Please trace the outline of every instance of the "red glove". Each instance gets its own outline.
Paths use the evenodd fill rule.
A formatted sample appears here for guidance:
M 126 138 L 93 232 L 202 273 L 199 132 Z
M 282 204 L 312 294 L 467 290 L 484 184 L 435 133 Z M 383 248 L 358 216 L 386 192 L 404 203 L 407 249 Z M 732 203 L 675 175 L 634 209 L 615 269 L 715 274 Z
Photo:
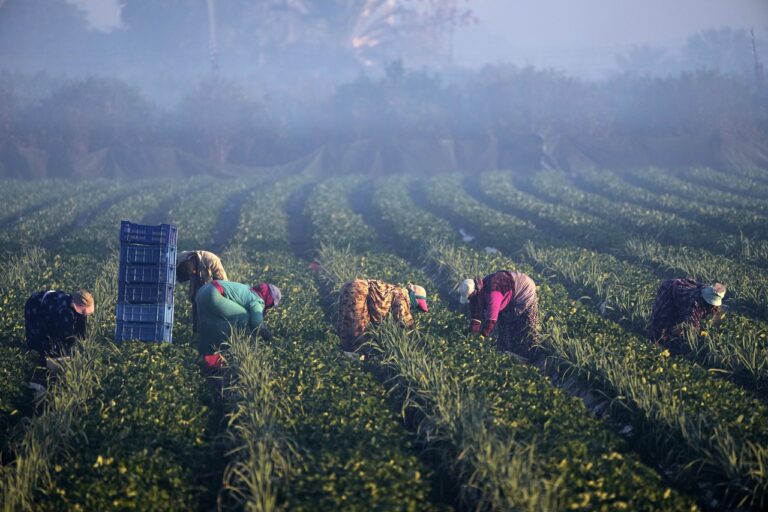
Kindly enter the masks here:
M 488 320 L 485 325 L 485 326 L 482 331 L 482 335 L 486 337 L 490 335 L 494 328 L 496 324 L 496 321 L 490 320 Z
M 480 332 L 482 323 L 480 320 L 476 320 L 474 318 L 471 322 L 470 327 L 470 333 L 476 334 Z

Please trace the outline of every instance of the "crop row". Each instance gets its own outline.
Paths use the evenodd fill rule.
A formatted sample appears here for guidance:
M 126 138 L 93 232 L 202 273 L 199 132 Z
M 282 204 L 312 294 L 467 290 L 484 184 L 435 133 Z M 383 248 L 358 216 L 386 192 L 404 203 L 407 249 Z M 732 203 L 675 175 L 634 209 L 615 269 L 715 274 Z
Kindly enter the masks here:
M 17 439 L 7 449 L 15 462 L 3 469 L 15 478 L 10 494 L 21 494 L 34 509 L 192 508 L 206 492 L 199 479 L 208 462 L 209 428 L 211 396 L 195 365 L 196 355 L 189 347 L 126 343 L 118 348 L 109 348 L 114 334 L 117 260 L 115 253 L 105 261 L 97 258 L 119 234 L 116 219 L 123 218 L 138 219 L 166 196 L 166 187 L 156 187 L 153 193 L 122 201 L 82 231 L 88 242 L 74 254 L 75 246 L 66 246 L 64 252 L 39 263 L 41 277 L 35 278 L 35 270 L 18 274 L 34 277 L 25 287 L 15 286 L 20 292 L 13 307 L 11 334 L 24 331 L 20 316 L 26 296 L 37 288 L 56 288 L 69 290 L 84 286 L 94 292 L 97 313 L 89 320 L 89 339 L 93 340 L 86 370 L 90 378 L 81 382 L 78 410 L 69 416 L 61 434 L 45 431 L 57 443 L 37 467 L 38 475 L 32 484 L 26 486 L 18 477 L 26 471 L 18 462 L 28 460 L 26 453 L 40 435 L 40 422 L 50 430 L 49 405 L 43 405 L 17 434 Z M 48 391 L 45 404 L 56 399 L 59 379 Z M 69 438 L 78 439 L 79 450 L 67 449 Z
M 684 509 L 685 500 L 661 485 L 657 476 L 624 451 L 623 443 L 603 425 L 592 418 L 579 401 L 568 397 L 536 371 L 462 333 L 463 321 L 445 307 L 437 294 L 430 294 L 430 315 L 418 318 L 414 333 L 387 326 L 376 332 L 374 346 L 382 353 L 366 359 L 374 372 L 382 374 L 393 395 L 401 401 L 404 414 L 420 418 L 417 431 L 423 443 L 439 453 L 444 464 L 453 469 L 455 478 L 463 484 L 463 498 L 473 507 L 541 509 L 579 507 L 600 507 L 612 502 L 614 507 Z M 342 281 L 361 276 L 399 282 L 416 278 L 430 290 L 437 289 L 427 276 L 370 243 L 376 236 L 359 216 L 344 206 L 344 198 L 355 184 L 329 181 L 308 204 L 314 226 L 325 228 L 333 217 L 334 225 L 355 226 L 351 233 L 366 233 L 359 245 L 352 234 L 334 242 L 379 250 L 361 255 L 323 243 L 319 254 L 325 276 L 336 289 Z M 394 210 L 408 217 L 412 212 L 395 202 L 376 211 L 384 215 Z M 397 233 L 402 244 L 410 240 Z
M 227 207 L 231 198 L 236 196 L 245 189 L 255 184 L 245 180 L 216 180 L 209 178 L 191 178 L 197 181 L 197 186 L 190 192 L 183 195 L 167 213 L 166 221 L 177 225 L 179 234 L 178 245 L 179 251 L 188 250 L 197 250 L 210 247 L 219 212 Z
M 73 227 L 80 218 L 93 214 L 95 207 L 137 190 L 141 185 L 135 184 L 129 186 L 117 183 L 103 183 L 98 185 L 88 184 L 75 185 L 76 193 L 66 196 L 62 199 L 49 204 L 10 225 L 0 233 L 0 243 L 5 250 L 16 250 L 22 247 L 28 247 L 47 242 L 63 230 Z
M 693 240 L 683 232 L 671 243 L 692 246 L 729 256 L 742 263 L 754 264 L 764 267 L 768 264 L 768 242 L 765 238 L 765 223 L 761 219 L 763 214 L 756 215 L 747 211 L 732 210 L 710 205 L 706 202 L 684 201 L 674 194 L 657 194 L 626 181 L 623 177 L 614 172 L 588 172 L 580 175 L 574 182 L 587 191 L 595 193 L 613 201 L 629 203 L 639 203 L 647 207 L 671 210 L 695 220 L 706 221 L 712 232 L 705 240 Z
M 744 190 L 734 193 L 727 190 L 727 186 L 737 186 L 739 178 L 727 177 L 723 176 L 719 179 L 703 170 L 685 169 L 670 171 L 655 168 L 629 170 L 623 173 L 627 180 L 656 193 L 665 194 L 673 191 L 681 195 L 684 199 L 704 205 L 720 206 L 745 211 L 749 211 L 756 215 L 768 213 L 768 204 L 766 204 L 766 197 L 758 198 L 760 186 L 753 183 L 754 188 L 748 189 L 745 185 Z M 706 186 L 696 183 L 697 179 L 709 182 Z
M 611 318 L 643 337 L 647 336 L 647 329 L 650 322 L 651 306 L 659 283 L 652 279 L 648 270 L 619 260 L 613 256 L 576 248 L 554 248 L 529 244 L 526 248 L 526 257 L 544 271 L 553 270 L 573 291 L 574 295 L 590 297 L 602 315 Z M 766 346 L 767 327 L 765 323 L 755 321 L 737 314 L 726 313 L 723 320 L 717 325 L 708 320 L 699 332 L 689 332 L 689 342 L 693 349 L 690 356 L 707 367 L 721 370 L 739 382 L 744 382 L 751 388 L 765 389 L 768 384 L 768 350 Z
M 665 229 L 662 224 L 655 225 L 645 222 L 642 229 L 617 221 L 616 214 L 619 203 L 624 204 L 640 201 L 644 207 L 659 208 L 661 199 L 648 192 L 622 181 L 612 173 L 582 173 L 575 182 L 596 194 L 581 196 L 581 200 L 569 205 L 555 197 L 540 198 L 523 190 L 526 179 L 507 172 L 489 172 L 481 175 L 476 187 L 490 202 L 519 217 L 532 220 L 541 231 L 557 232 L 557 245 L 564 245 L 563 240 L 585 247 L 598 247 L 613 253 L 621 253 L 627 242 L 642 235 L 646 238 L 657 238 L 675 246 L 683 243 L 713 255 L 717 253 L 727 255 L 745 265 L 764 265 L 768 260 L 768 242 L 748 237 L 741 233 L 737 236 L 712 231 L 705 240 L 688 237 L 685 231 L 678 231 L 671 237 L 664 235 Z M 550 176 L 552 180 L 563 180 L 558 186 L 575 194 L 581 193 L 561 174 Z M 692 211 L 704 208 L 685 202 L 685 208 L 690 214 L 690 219 L 700 219 L 701 213 Z M 731 232 L 739 230 L 741 215 L 733 220 Z M 590 208 L 585 202 L 595 198 L 602 202 Z M 672 201 L 678 213 L 684 203 Z M 601 215 L 600 211 L 603 206 L 608 208 L 609 215 Z M 728 220 L 721 220 L 715 227 L 720 228 Z M 631 258 L 631 253 L 619 254 Z
M 753 266 L 733 261 L 732 259 L 700 249 L 687 247 L 672 248 L 663 246 L 652 240 L 630 240 L 624 250 L 638 261 L 651 264 L 667 274 L 678 273 L 700 280 L 712 283 L 720 281 L 728 284 L 730 301 L 739 305 L 748 313 L 757 318 L 768 318 L 768 277 L 763 269 L 758 269 Z
M 726 491 L 720 495 L 730 502 L 763 506 L 768 481 L 764 475 L 766 407 L 726 381 L 714 380 L 704 371 L 680 359 L 667 357 L 658 350 L 591 312 L 578 302 L 569 299 L 562 286 L 545 282 L 530 269 L 522 267 L 536 277 L 545 325 L 550 334 L 549 343 L 552 358 L 560 363 L 560 372 L 574 372 L 586 381 L 600 387 L 612 398 L 615 405 L 624 404 L 636 429 L 635 445 L 662 463 L 667 471 L 682 484 L 695 473 L 697 480 L 715 482 Z M 470 227 L 483 243 L 491 243 L 503 250 L 509 249 L 505 239 L 507 222 L 504 215 L 479 205 L 458 190 L 448 194 L 443 188 L 427 197 L 428 206 L 456 224 Z M 466 274 L 455 269 L 483 267 L 484 272 L 506 267 L 522 268 L 511 260 L 461 250 L 450 244 L 433 244 L 430 260 L 444 270 L 446 278 L 457 280 Z M 402 202 L 408 199 L 404 193 L 397 198 Z M 419 211 L 420 222 L 427 222 Z
M 753 268 L 698 249 L 668 247 L 649 240 L 630 239 L 626 244 L 611 251 L 625 259 L 619 259 L 612 255 L 579 248 L 602 235 L 605 240 L 616 240 L 623 235 L 610 225 L 605 225 L 592 237 L 594 226 L 588 223 L 568 222 L 574 219 L 564 206 L 548 206 L 514 188 L 507 174 L 494 173 L 481 178 L 480 188 L 494 203 L 505 210 L 509 209 L 524 217 L 531 217 L 544 228 L 531 236 L 524 246 L 523 255 L 540 268 L 555 271 L 579 297 L 587 293 L 600 311 L 644 336 L 650 320 L 650 310 L 659 279 L 671 275 L 670 270 L 713 282 L 720 280 L 728 284 L 737 301 L 747 305 L 755 317 L 760 317 L 766 287 L 764 277 Z M 728 320 L 720 330 L 708 330 L 711 335 L 703 338 L 698 359 L 708 365 L 717 367 L 732 373 L 738 379 L 746 378 L 751 385 L 762 387 L 768 370 L 768 351 L 762 338 L 766 330 L 765 324 L 729 313 Z M 651 260 L 657 271 L 642 264 Z M 562 242 L 570 239 L 571 245 Z
M 32 181 L 10 180 L 2 180 L 2 187 L 0 187 L 0 228 L 4 228 L 19 220 L 24 216 L 50 205 L 51 203 L 87 190 L 91 190 L 96 187 L 103 186 L 104 182 L 99 181 L 95 183 L 91 181 L 72 187 L 72 183 L 64 180 L 38 180 Z
M 653 236 L 667 244 L 682 244 L 705 248 L 709 247 L 712 236 L 712 229 L 697 222 L 683 218 L 676 214 L 625 202 L 617 202 L 596 194 L 580 190 L 570 185 L 562 173 L 552 172 L 543 172 L 538 174 L 525 185 L 527 190 L 547 200 L 589 213 L 612 224 L 621 226 L 636 235 Z
M 49 250 L 54 249 L 66 254 L 87 253 L 93 256 L 103 257 L 118 250 L 120 241 L 120 220 L 127 220 L 138 223 L 142 223 L 147 214 L 156 210 L 173 199 L 178 193 L 180 186 L 170 181 L 153 181 L 151 188 L 133 191 L 125 197 L 118 200 L 85 225 L 79 223 L 72 231 L 49 246 Z
M 743 232 L 751 237 L 765 235 L 765 224 L 768 220 L 762 210 L 755 211 L 746 205 L 736 206 L 717 204 L 710 200 L 696 199 L 677 187 L 659 191 L 653 191 L 630 182 L 628 175 L 605 171 L 603 172 L 591 171 L 580 174 L 572 183 L 588 192 L 592 192 L 614 200 L 638 204 L 651 208 L 672 212 L 689 219 L 710 226 L 714 235 L 724 231 L 729 234 L 719 237 L 727 240 L 734 237 L 733 233 Z
M 307 179 L 299 177 L 281 180 L 262 191 L 243 207 L 236 243 L 224 255 L 225 264 L 235 279 L 245 282 L 269 281 L 278 285 L 284 291 L 284 299 L 276 310 L 268 314 L 266 322 L 276 336 L 270 343 L 262 342 L 255 348 L 261 357 L 258 363 L 251 355 L 235 355 L 232 349 L 224 352 L 236 377 L 234 392 L 227 396 L 231 455 L 224 488 L 229 498 L 257 510 L 268 509 L 267 502 L 290 510 L 383 509 L 429 510 L 440 508 L 430 500 L 430 470 L 413 455 L 410 439 L 389 409 L 385 390 L 357 363 L 345 357 L 325 320 L 315 279 L 307 264 L 288 254 L 289 224 L 285 211 L 289 198 Z M 280 397 L 277 408 L 267 411 L 264 407 L 270 395 Z M 275 457 L 264 457 L 264 449 L 270 449 Z
M 736 194 L 768 199 L 768 177 L 763 169 L 731 169 L 727 171 L 721 171 L 710 168 L 696 167 L 679 169 L 678 173 L 685 178 L 709 188 L 721 188 Z

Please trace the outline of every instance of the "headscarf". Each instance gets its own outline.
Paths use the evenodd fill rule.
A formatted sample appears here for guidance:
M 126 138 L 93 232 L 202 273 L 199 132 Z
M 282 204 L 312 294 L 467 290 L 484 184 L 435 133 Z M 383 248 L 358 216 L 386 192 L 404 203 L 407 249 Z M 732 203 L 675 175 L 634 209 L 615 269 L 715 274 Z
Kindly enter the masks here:
M 713 306 L 720 306 L 726 291 L 726 287 L 720 283 L 715 283 L 714 285 L 702 288 L 701 292 L 704 299 L 707 303 Z
M 282 296 L 280 289 L 276 286 L 265 282 L 251 288 L 252 291 L 260 296 L 264 300 L 266 309 L 278 306 Z
M 460 295 L 459 300 L 461 304 L 466 304 L 469 302 L 469 298 L 475 291 L 475 283 L 474 279 L 466 279 L 458 285 L 459 295 Z
M 426 290 L 422 287 L 418 285 L 414 284 L 409 284 L 407 288 L 408 288 L 409 293 L 412 304 L 414 301 L 420 308 L 424 312 L 428 312 L 429 310 L 426 300 L 427 295 Z

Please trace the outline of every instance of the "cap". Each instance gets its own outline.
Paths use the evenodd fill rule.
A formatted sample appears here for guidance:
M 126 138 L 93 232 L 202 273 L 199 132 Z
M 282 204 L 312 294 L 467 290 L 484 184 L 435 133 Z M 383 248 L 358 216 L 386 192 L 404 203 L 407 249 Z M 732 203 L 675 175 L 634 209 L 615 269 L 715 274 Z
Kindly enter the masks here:
M 459 284 L 458 288 L 460 297 L 459 296 L 459 300 L 461 304 L 467 304 L 469 301 L 469 297 L 473 294 L 475 290 L 475 286 L 474 279 L 466 279 Z

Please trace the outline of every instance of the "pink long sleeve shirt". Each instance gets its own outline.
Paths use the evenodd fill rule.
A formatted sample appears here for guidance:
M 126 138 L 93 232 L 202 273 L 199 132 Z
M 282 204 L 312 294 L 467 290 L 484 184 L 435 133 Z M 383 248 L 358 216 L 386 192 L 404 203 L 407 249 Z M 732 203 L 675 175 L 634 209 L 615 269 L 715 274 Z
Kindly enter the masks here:
M 470 301 L 472 319 L 496 322 L 500 312 L 510 306 L 514 308 L 516 314 L 520 314 L 532 305 L 536 301 L 535 282 L 528 275 L 518 272 L 500 271 L 485 277 L 481 282 L 476 283 L 479 289 L 475 299 Z

